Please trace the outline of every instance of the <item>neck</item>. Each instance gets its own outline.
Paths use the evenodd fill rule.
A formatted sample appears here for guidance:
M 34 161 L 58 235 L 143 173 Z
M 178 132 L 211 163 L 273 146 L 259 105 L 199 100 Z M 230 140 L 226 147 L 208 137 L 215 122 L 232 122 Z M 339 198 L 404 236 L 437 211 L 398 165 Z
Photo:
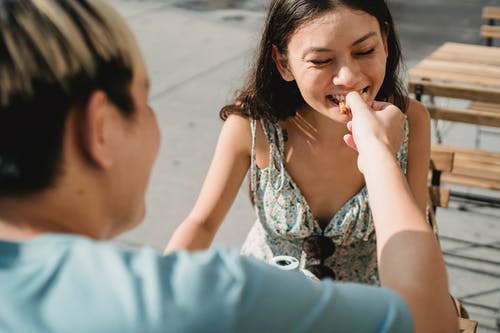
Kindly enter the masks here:
M 97 225 L 90 222 L 100 220 L 95 217 L 95 210 L 90 209 L 82 210 L 68 209 L 75 206 L 67 203 L 75 199 L 68 195 L 63 196 L 52 192 L 57 192 L 57 189 L 47 190 L 43 193 L 25 197 L 0 198 L 0 239 L 19 240 L 31 238 L 44 233 L 70 233 L 84 235 L 92 238 L 99 239 L 106 238 L 106 233 L 103 229 L 104 223 Z

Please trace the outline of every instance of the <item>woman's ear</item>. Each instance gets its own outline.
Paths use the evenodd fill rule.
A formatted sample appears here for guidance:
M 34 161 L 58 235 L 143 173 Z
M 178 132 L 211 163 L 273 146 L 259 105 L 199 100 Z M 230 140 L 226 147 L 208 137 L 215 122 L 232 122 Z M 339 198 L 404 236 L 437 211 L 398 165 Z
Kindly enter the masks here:
M 294 79 L 293 75 L 288 68 L 287 60 L 283 58 L 282 54 L 281 54 L 276 45 L 272 45 L 272 57 L 275 64 L 283 80 L 288 81 L 293 81 Z

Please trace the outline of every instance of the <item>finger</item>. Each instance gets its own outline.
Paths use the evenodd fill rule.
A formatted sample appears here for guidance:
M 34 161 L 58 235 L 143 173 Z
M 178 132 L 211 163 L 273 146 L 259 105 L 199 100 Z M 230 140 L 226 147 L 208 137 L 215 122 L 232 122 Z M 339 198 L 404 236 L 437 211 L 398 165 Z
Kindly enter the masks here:
M 367 104 L 363 99 L 359 93 L 360 92 L 353 91 L 349 92 L 346 96 L 346 101 L 347 105 L 353 114 L 361 111 L 362 110 L 368 110 L 369 108 Z
M 392 105 L 392 104 L 387 102 L 377 101 L 374 100 L 371 105 L 373 110 L 378 111 L 382 110 Z
M 354 140 L 353 136 L 351 134 L 347 134 L 343 136 L 343 138 L 344 142 L 351 148 L 357 151 L 357 147 Z
M 402 114 L 404 113 L 396 106 L 392 104 L 387 102 L 375 101 L 374 100 L 372 107 L 373 110 L 376 111 L 388 110 L 390 109 L 392 111 L 397 111 Z
M 352 132 L 352 121 L 349 121 L 346 125 L 348 130 L 351 132 Z

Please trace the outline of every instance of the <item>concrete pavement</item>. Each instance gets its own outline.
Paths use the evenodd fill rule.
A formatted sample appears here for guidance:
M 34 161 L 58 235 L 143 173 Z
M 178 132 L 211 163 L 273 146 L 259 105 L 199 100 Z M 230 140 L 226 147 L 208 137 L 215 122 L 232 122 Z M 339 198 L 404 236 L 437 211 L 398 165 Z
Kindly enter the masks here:
M 163 135 L 162 147 L 154 171 L 147 199 L 148 211 L 145 221 L 142 225 L 119 238 L 119 243 L 131 245 L 149 245 L 161 250 L 177 225 L 186 217 L 195 201 L 208 167 L 222 122 L 218 117 L 219 108 L 230 100 L 234 91 L 242 84 L 261 32 L 267 1 L 219 0 L 110 0 L 112 4 L 126 17 L 143 51 L 152 80 L 151 104 L 155 108 Z M 459 203 L 453 202 L 448 210 L 440 209 L 437 214 L 443 249 L 449 253 L 446 257 L 449 271 L 452 294 L 479 305 L 467 307 L 472 317 L 480 322 L 479 332 L 497 332 L 494 314 L 500 303 L 500 209 L 467 205 L 467 211 L 461 211 Z M 445 41 L 474 43 L 481 43 L 478 33 L 482 6 L 489 4 L 500 6 L 500 1 L 482 0 L 427 0 L 415 1 L 391 0 L 390 5 L 399 31 L 408 69 Z M 215 243 L 236 247 L 241 245 L 255 218 L 247 196 L 247 187 L 243 186 L 230 212 L 215 239 Z M 447 124 L 444 130 L 446 143 L 469 146 L 474 144 L 475 127 L 467 125 Z M 499 150 L 500 137 L 487 136 L 483 140 L 482 148 Z M 463 259 L 464 254 L 474 256 L 484 261 Z M 489 244 L 486 248 L 467 243 L 467 241 Z M 445 100 L 438 103 L 455 103 Z

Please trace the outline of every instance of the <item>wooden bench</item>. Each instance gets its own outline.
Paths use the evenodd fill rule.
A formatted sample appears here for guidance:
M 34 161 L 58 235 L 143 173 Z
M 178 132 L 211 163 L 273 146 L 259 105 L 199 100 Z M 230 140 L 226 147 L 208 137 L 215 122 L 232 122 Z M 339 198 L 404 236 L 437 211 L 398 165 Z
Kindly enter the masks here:
M 433 105 L 427 105 L 431 118 L 486 126 L 496 127 L 500 127 L 500 95 L 498 90 L 478 87 L 474 88 L 461 85 L 421 80 L 409 80 L 408 87 L 409 92 L 415 94 L 416 99 L 420 101 L 424 95 L 463 99 L 472 101 L 466 109 L 440 107 Z M 486 100 L 490 102 L 482 102 Z
M 437 207 L 447 208 L 450 195 L 450 190 L 442 186 L 441 181 L 441 176 L 442 172 L 449 173 L 453 172 L 454 152 L 441 149 L 432 150 L 430 164 L 430 173 L 429 175 L 430 183 L 428 187 L 428 202 L 427 219 L 433 229 L 436 236 L 439 240 L 438 230 L 435 216 Z M 467 333 L 476 333 L 478 322 L 470 319 L 468 314 L 460 300 L 450 295 L 458 316 L 460 332 Z
M 463 110 L 462 109 L 438 107 L 434 106 L 428 106 L 428 109 L 432 118 L 435 119 L 466 123 L 485 126 L 500 127 L 500 104 L 476 102 L 472 102 L 467 109 Z
M 485 38 L 486 42 L 486 45 L 490 46 L 493 45 L 493 39 L 497 39 L 500 38 L 500 26 L 496 26 L 494 21 L 500 20 L 500 7 L 490 6 L 485 6 L 482 11 L 482 18 L 487 21 L 487 24 L 483 24 L 480 29 L 480 33 L 481 37 Z
M 431 185 L 440 187 L 442 182 L 446 183 L 491 190 L 500 191 L 500 153 L 478 149 L 440 144 L 433 144 L 431 148 L 431 159 L 435 160 L 435 156 L 441 154 L 450 154 L 452 160 L 451 167 L 443 168 L 437 167 L 432 176 Z M 500 197 L 487 196 L 483 195 L 462 193 L 457 191 L 451 191 L 447 194 L 438 194 L 447 200 L 450 196 L 470 201 L 475 201 L 490 204 L 494 206 L 500 207 Z M 444 207 L 438 200 L 433 199 L 434 206 Z
M 435 164 L 431 168 L 431 184 L 429 195 L 439 196 L 431 199 L 435 213 L 435 207 L 446 207 L 449 196 L 500 206 L 500 198 L 478 195 L 466 194 L 455 191 L 442 194 L 441 182 L 466 186 L 500 191 L 500 153 L 474 148 L 469 148 L 439 144 L 432 145 L 431 151 L 431 161 Z M 434 105 L 427 105 L 432 119 L 437 120 L 443 120 L 496 127 L 500 127 L 500 103 L 491 103 L 481 102 L 481 100 L 496 100 L 499 96 L 498 91 L 482 88 L 471 89 L 460 85 L 422 80 L 410 80 L 408 84 L 409 92 L 414 93 L 419 101 L 423 95 L 457 98 L 466 98 L 472 101 L 465 109 L 439 107 Z M 446 198 L 442 203 L 439 198 Z
M 423 95 L 463 99 L 471 101 L 465 109 L 441 107 L 431 104 L 427 106 L 432 119 L 437 120 L 444 120 L 478 125 L 478 129 L 476 132 L 476 147 L 479 147 L 480 135 L 484 132 L 489 132 L 484 129 L 479 130 L 479 126 L 500 127 L 500 93 L 495 89 L 476 87 L 472 87 L 441 82 L 437 82 L 422 80 L 410 80 L 408 84 L 409 92 L 414 93 L 417 100 L 421 101 Z M 437 131 L 438 142 L 441 142 L 440 133 Z
M 443 182 L 500 191 L 500 153 L 472 148 L 461 147 L 441 144 L 433 144 L 431 148 L 432 154 L 452 153 L 452 165 L 450 170 L 441 170 L 440 180 Z
M 500 7 L 491 6 L 483 7 L 482 14 L 482 18 L 488 23 L 481 25 L 480 32 L 481 37 L 485 39 L 485 44 L 488 46 L 493 46 L 493 39 L 500 39 L 500 26 L 494 24 L 500 23 Z M 486 129 L 479 126 L 477 127 L 476 142 L 476 146 L 480 146 L 480 139 L 482 134 L 487 134 L 500 135 L 500 133 L 496 130 Z M 498 104 L 497 108 L 500 107 Z

